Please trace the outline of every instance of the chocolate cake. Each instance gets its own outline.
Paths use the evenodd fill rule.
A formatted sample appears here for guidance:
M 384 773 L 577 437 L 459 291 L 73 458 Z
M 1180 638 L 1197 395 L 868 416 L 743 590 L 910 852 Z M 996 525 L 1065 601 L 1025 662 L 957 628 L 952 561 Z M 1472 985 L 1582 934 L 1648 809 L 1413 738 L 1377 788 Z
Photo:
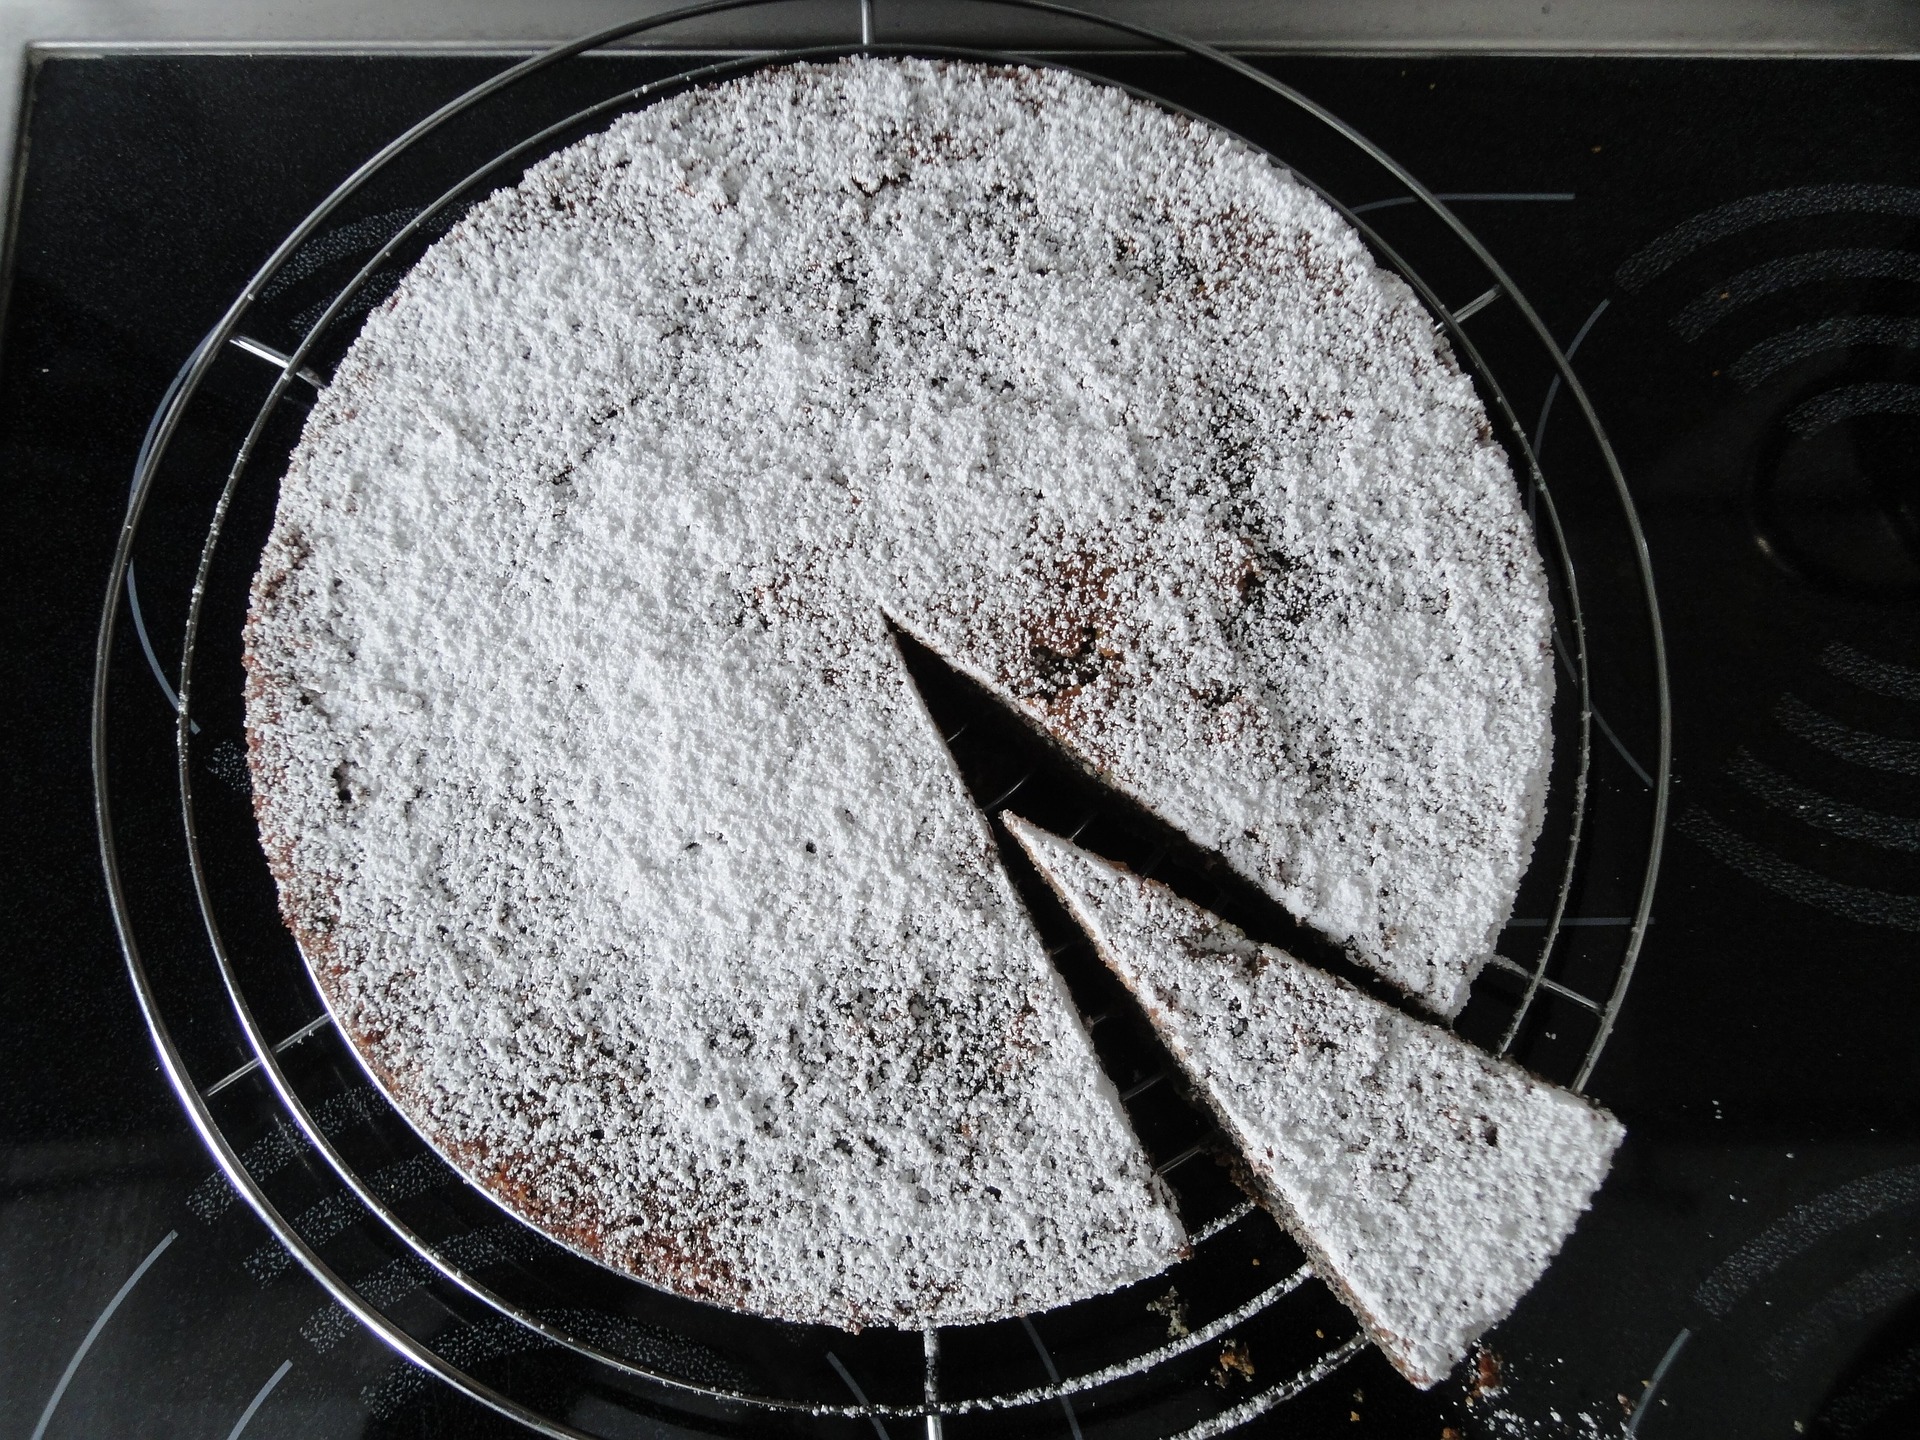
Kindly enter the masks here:
M 1415 1019 L 1274 947 L 1255 944 L 1236 928 L 1172 893 L 1011 815 L 1008 826 L 1141 1004 L 1176 1059 L 1214 1110 L 1269 1208 L 1285 1224 L 1392 1363 L 1415 1385 L 1432 1386 L 1466 1355 L 1473 1341 L 1512 1310 L 1557 1253 L 1604 1178 L 1624 1132 L 1617 1120 L 1593 1104 L 1490 1056 L 1441 1026 Z
M 289 466 L 247 621 L 248 720 L 258 819 L 283 906 L 329 1006 L 375 1076 L 426 1136 L 507 1207 L 598 1260 L 683 1294 L 790 1320 L 944 1326 L 1039 1310 L 1139 1280 L 1181 1255 L 1186 1241 L 893 645 L 897 626 L 993 689 L 1081 760 L 1438 1012 L 1452 1011 L 1506 916 L 1540 821 L 1552 684 L 1543 570 L 1505 461 L 1432 320 L 1317 195 L 1225 132 L 1060 71 L 863 58 L 775 68 L 669 97 L 546 159 L 465 215 L 372 315 L 320 398 Z

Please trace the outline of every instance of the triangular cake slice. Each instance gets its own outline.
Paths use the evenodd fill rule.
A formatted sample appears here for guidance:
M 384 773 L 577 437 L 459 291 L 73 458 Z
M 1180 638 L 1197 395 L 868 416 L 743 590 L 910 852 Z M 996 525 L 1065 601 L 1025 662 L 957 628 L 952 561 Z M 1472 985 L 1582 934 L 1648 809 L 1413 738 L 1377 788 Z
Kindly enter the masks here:
M 1235 927 L 1157 885 L 1010 815 L 1006 823 L 1127 985 L 1235 1142 L 1266 1200 L 1398 1370 L 1422 1388 L 1442 1378 L 1484 1331 L 1505 1317 L 1542 1274 L 1602 1181 L 1625 1131 L 1612 1115 L 1439 1027 L 1410 1017 L 1280 950 L 1253 942 Z

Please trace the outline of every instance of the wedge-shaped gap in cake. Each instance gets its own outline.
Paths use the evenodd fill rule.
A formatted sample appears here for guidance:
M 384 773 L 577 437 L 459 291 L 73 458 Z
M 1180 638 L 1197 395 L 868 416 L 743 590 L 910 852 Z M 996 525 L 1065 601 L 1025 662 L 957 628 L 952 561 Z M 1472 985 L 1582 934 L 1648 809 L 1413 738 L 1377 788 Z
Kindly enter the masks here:
M 1156 880 L 1189 902 L 1229 922 L 1244 933 L 1337 976 L 1384 1003 L 1423 1020 L 1433 1015 L 1404 991 L 1355 958 L 1353 951 L 1300 919 L 1216 855 L 1101 778 L 996 693 L 963 672 L 891 617 L 889 624 L 911 680 L 944 739 L 973 798 L 994 823 L 1005 854 L 1010 852 L 998 815 L 1005 808 L 1128 869 Z M 1025 870 L 1024 853 L 1014 845 L 1010 874 Z
M 1142 836 L 1118 808 L 1130 802 L 1102 790 L 1069 756 L 986 690 L 895 626 L 905 666 L 970 795 L 990 819 L 1004 869 L 1028 912 L 1036 932 L 1086 1024 L 1099 1062 L 1117 1091 L 1138 1138 L 1179 1199 L 1183 1221 L 1194 1228 L 1229 1212 L 1246 1194 L 1217 1160 L 1231 1156 L 1209 1109 L 1191 1095 L 1182 1072 L 1127 988 L 1102 964 L 1093 944 L 997 818 L 996 804 L 1016 803 L 1063 826 L 1111 833 L 1125 853 L 1138 855 L 1164 847 L 1161 839 Z

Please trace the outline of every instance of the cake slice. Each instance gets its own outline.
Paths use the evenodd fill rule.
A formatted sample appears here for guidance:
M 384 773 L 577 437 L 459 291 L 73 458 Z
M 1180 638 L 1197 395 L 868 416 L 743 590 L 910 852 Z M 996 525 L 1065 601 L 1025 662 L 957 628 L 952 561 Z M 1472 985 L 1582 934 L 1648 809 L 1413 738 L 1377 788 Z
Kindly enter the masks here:
M 1545 1270 L 1603 1179 L 1625 1131 L 1614 1117 L 1580 1097 L 1486 1054 L 1442 1027 L 1419 1021 L 1244 933 L 1173 893 L 1008 814 L 1006 823 L 1126 985 L 1220 1119 L 1268 1203 L 1396 1368 L 1422 1388 L 1441 1379 L 1481 1333 L 1505 1317 Z

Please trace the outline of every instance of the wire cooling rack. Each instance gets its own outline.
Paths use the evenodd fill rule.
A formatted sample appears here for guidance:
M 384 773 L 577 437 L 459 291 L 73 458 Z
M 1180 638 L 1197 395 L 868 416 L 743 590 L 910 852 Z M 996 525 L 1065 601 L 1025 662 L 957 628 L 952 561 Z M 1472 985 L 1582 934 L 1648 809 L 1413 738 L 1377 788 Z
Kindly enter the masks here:
M 409 1363 L 368 1394 L 373 1406 L 401 1404 L 424 1373 L 549 1437 L 622 1436 L 642 1421 L 713 1433 L 923 1434 L 1213 1435 L 1298 1398 L 1365 1348 L 1353 1324 L 1281 1232 L 1208 1160 L 1210 1128 L 1143 1027 L 1076 984 L 1101 1056 L 1189 1224 L 1194 1255 L 1162 1278 L 1053 1312 L 923 1334 L 783 1325 L 679 1299 L 598 1267 L 509 1218 L 441 1161 L 371 1084 L 324 1011 L 293 941 L 279 924 L 246 793 L 238 644 L 247 586 L 306 406 L 370 309 L 465 207 L 557 148 L 675 90 L 760 66 L 865 52 L 1067 66 L 1070 57 L 881 40 L 863 0 L 840 43 L 698 59 L 629 48 L 721 11 L 776 10 L 781 0 L 712 0 L 605 30 L 513 65 L 427 116 L 356 169 L 280 244 L 189 358 L 158 408 L 139 456 L 98 633 L 92 734 L 97 816 L 108 889 L 132 982 L 169 1081 L 229 1183 L 337 1305 L 316 1327 L 364 1325 Z M 1549 567 L 1561 672 L 1547 825 L 1511 925 L 1458 1024 L 1465 1034 L 1563 1083 L 1584 1088 L 1617 1018 L 1648 923 L 1667 804 L 1669 720 L 1664 657 L 1645 543 L 1614 454 L 1576 374 L 1531 305 L 1451 207 L 1510 196 L 1437 196 L 1340 118 L 1243 60 L 1177 36 L 1035 0 L 965 0 L 970 9 L 1086 26 L 1088 42 L 1069 67 L 1236 131 L 1318 190 L 1421 295 L 1476 384 L 1524 490 Z M 977 797 L 1066 804 L 1067 792 L 950 695 L 949 741 Z M 1079 823 L 1106 826 L 1109 854 L 1150 842 L 1095 805 Z M 1539 451 L 1555 402 L 1574 413 L 1556 429 L 1551 487 Z M 158 681 L 169 724 L 127 696 Z M 158 623 L 162 596 L 185 602 L 178 638 Z M 1058 931 L 1045 937 L 1064 958 L 1076 940 Z

